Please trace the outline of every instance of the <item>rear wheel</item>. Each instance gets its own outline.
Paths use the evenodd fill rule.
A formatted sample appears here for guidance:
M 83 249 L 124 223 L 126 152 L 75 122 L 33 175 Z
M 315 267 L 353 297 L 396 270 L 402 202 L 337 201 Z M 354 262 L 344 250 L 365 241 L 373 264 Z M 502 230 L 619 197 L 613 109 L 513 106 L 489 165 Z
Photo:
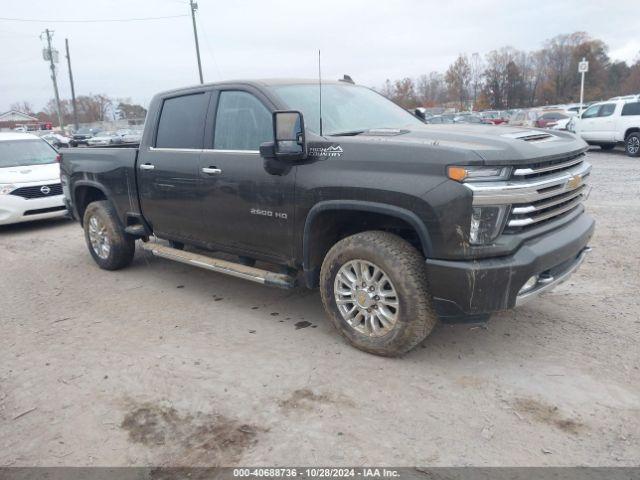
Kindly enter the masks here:
M 370 353 L 386 356 L 398 356 L 412 349 L 429 334 L 437 322 L 437 317 L 433 309 L 427 283 L 424 259 L 416 249 L 400 237 L 386 232 L 370 231 L 348 237 L 335 244 L 326 256 L 321 269 L 321 292 L 323 303 L 331 321 L 341 334 L 354 346 Z
M 640 132 L 634 132 L 627 136 L 625 143 L 625 150 L 628 156 L 635 157 L 640 156 Z
M 108 270 L 116 270 L 124 267 L 131 263 L 135 252 L 135 239 L 124 231 L 119 222 L 115 210 L 109 201 L 98 201 L 88 204 L 84 214 L 83 221 L 86 243 L 93 258 L 100 268 Z

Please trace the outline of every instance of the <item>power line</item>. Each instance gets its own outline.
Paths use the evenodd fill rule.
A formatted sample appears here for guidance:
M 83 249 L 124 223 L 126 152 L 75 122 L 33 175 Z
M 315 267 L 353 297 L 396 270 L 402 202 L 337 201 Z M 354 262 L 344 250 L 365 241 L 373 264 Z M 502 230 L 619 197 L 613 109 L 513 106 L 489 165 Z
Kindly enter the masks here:
M 124 22 L 143 21 L 147 21 L 187 17 L 187 14 L 180 14 L 182 15 L 177 15 L 154 17 L 145 17 L 121 19 L 43 19 L 34 19 L 18 18 L 0 17 L 0 21 L 30 22 L 33 23 L 103 23 Z

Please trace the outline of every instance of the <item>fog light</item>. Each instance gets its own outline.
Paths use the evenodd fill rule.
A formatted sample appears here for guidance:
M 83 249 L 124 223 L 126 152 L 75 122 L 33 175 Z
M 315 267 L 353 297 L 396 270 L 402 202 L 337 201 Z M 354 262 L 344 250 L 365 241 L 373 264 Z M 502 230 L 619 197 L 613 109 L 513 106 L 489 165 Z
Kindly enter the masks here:
M 534 275 L 527 280 L 520 290 L 518 294 L 526 293 L 527 292 L 531 290 L 537 285 L 538 281 L 538 275 Z

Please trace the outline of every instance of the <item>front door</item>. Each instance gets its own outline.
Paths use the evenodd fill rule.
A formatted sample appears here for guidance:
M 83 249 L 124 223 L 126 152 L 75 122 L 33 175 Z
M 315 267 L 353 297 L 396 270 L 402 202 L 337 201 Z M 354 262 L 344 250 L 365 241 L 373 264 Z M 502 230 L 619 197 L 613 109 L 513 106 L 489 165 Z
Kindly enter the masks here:
M 210 147 L 203 150 L 200 161 L 200 174 L 206 194 L 203 203 L 203 224 L 211 243 L 225 247 L 233 251 L 254 252 L 261 256 L 275 260 L 291 258 L 293 226 L 293 204 L 295 168 L 288 168 L 270 173 L 258 151 L 261 143 L 273 140 L 272 114 L 266 98 L 261 97 L 259 93 L 242 90 L 224 90 L 219 92 L 218 100 L 213 107 L 214 123 L 214 132 Z
M 579 124 L 577 126 L 579 135 L 586 141 L 591 141 L 595 140 L 594 133 L 597 128 L 597 124 L 596 119 L 601 105 L 595 105 L 588 108 L 582 114 L 579 120 Z
M 202 239 L 201 206 L 203 195 L 203 184 L 200 174 L 199 165 L 204 139 L 205 121 L 211 92 L 200 92 L 165 99 L 162 106 L 154 146 L 140 151 L 137 166 L 142 212 L 158 236 L 171 239 L 196 240 Z
M 615 103 L 600 104 L 597 117 L 592 119 L 592 128 L 591 137 L 595 140 L 609 142 L 613 141 L 614 137 L 614 130 L 615 126 L 614 121 L 614 114 L 616 107 Z

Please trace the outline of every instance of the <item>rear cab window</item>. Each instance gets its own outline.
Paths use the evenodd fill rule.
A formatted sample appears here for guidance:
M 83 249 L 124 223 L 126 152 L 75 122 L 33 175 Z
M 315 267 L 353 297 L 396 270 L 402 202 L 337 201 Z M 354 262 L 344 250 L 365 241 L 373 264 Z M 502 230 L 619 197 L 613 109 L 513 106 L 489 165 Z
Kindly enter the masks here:
M 205 122 L 210 94 L 203 92 L 164 99 L 162 107 L 156 137 L 155 148 L 202 149 L 204 133 Z

